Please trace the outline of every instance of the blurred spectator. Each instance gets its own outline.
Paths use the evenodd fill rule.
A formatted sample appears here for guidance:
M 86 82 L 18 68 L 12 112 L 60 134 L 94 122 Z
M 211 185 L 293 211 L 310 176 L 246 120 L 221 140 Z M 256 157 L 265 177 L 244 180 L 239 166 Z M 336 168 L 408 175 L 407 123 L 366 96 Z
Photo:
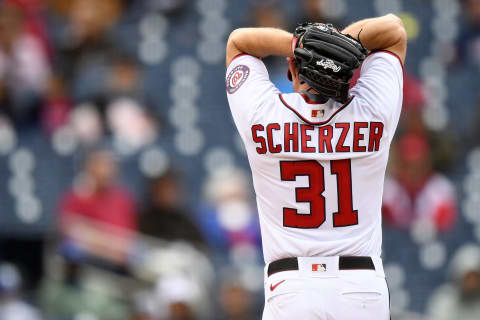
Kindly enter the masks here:
M 104 90 L 95 97 L 95 102 L 96 106 L 105 117 L 105 122 L 112 133 L 115 145 L 121 151 L 126 154 L 135 152 L 142 147 L 153 142 L 157 135 L 157 128 L 156 117 L 153 116 L 151 110 L 147 110 L 148 101 L 144 90 L 141 72 L 139 67 L 133 60 L 126 56 L 122 56 L 114 59 L 108 69 L 108 73 Z
M 204 120 L 219 122 L 211 117 L 212 107 L 223 105 L 224 96 L 207 93 L 216 83 L 223 86 L 218 76 L 225 69 L 223 64 L 207 66 L 198 57 L 198 38 L 179 37 L 175 30 L 188 35 L 225 33 L 245 20 L 247 25 L 284 28 L 291 31 L 299 21 L 330 22 L 342 29 L 348 8 L 348 21 L 360 19 L 387 8 L 381 0 L 369 5 L 354 1 L 314 0 L 289 1 L 283 0 L 225 1 L 200 1 L 199 8 L 184 0 L 0 0 L 0 177 L 4 183 L 0 185 L 0 260 L 13 264 L 0 264 L 0 320 L 68 319 L 124 320 L 128 318 L 130 293 L 146 289 L 153 309 L 146 308 L 135 315 L 141 320 L 196 319 L 236 320 L 260 318 L 263 297 L 261 252 L 258 219 L 247 179 L 242 172 L 220 170 L 209 178 L 203 203 L 192 216 L 184 204 L 197 197 L 186 193 L 177 172 L 169 172 L 152 180 L 138 223 L 132 197 L 115 180 L 116 167 L 111 153 L 93 149 L 79 178 L 61 200 L 59 222 L 64 260 L 45 250 L 53 197 L 71 178 L 64 173 L 72 164 L 69 156 L 52 153 L 51 143 L 64 138 L 76 146 L 92 148 L 109 135 L 117 151 L 126 154 L 138 151 L 157 140 L 160 130 L 157 113 L 168 118 L 170 110 L 158 104 L 169 98 L 169 86 L 160 88 L 158 79 L 175 75 L 176 57 L 187 56 L 198 62 L 201 78 L 198 84 L 203 97 L 194 103 L 202 112 L 197 117 L 208 146 L 230 137 L 233 131 L 218 137 L 218 126 L 203 127 Z M 421 220 L 427 220 L 440 230 L 450 230 L 458 217 L 454 186 L 441 172 L 449 171 L 456 187 L 466 186 L 475 191 L 475 184 L 464 177 L 466 152 L 478 146 L 480 114 L 463 117 L 461 105 L 468 109 L 467 97 L 447 86 L 447 100 L 459 98 L 450 119 L 471 132 L 462 138 L 470 143 L 450 143 L 459 131 L 430 132 L 424 122 L 424 108 L 430 98 L 419 79 L 407 70 L 405 74 L 404 106 L 398 130 L 405 135 L 392 151 L 390 176 L 385 181 L 385 223 L 404 230 Z M 432 286 L 444 277 L 445 268 L 427 269 L 415 262 L 437 246 L 445 249 L 448 258 L 453 248 L 478 234 L 469 222 L 461 221 L 462 229 L 423 246 L 404 246 L 412 236 L 401 231 L 390 232 L 385 243 L 386 263 L 399 263 L 403 272 L 391 277 L 398 303 L 416 312 L 423 312 Z M 479 262 L 474 264 L 479 248 L 467 252 L 456 264 L 453 281 L 441 287 L 432 299 L 429 309 L 433 319 L 478 319 Z M 476 85 L 474 64 L 480 64 L 480 0 L 461 0 L 465 15 L 456 18 L 445 38 L 460 27 L 456 59 L 466 70 L 447 70 L 446 79 L 466 89 Z M 450 49 L 440 35 L 420 29 L 421 42 L 412 42 L 409 64 L 423 71 L 433 68 L 429 43 L 436 42 L 440 49 Z M 432 1 L 397 1 L 407 18 L 413 14 L 423 29 L 427 17 L 439 23 L 449 16 L 450 3 L 443 11 L 431 7 Z M 145 43 L 168 46 L 169 59 L 146 69 L 134 58 Z M 13 196 L 12 188 L 34 189 L 40 205 L 39 221 L 30 223 L 36 217 L 20 215 L 21 197 Z M 272 80 L 283 93 L 292 91 L 286 76 L 287 66 L 283 59 L 266 59 Z M 28 164 L 24 149 L 33 152 L 36 171 L 32 171 L 34 185 L 23 179 L 13 179 L 14 167 Z M 191 191 L 198 191 L 204 172 L 190 165 Z M 224 283 L 219 273 L 227 259 L 237 267 Z M 53 134 L 60 129 L 65 133 L 46 140 L 34 126 L 39 119 L 43 132 Z M 392 314 L 394 319 L 421 319 L 420 314 Z M 177 157 L 174 138 L 165 141 L 173 158 Z M 450 58 L 450 50 L 434 50 L 436 58 Z M 473 199 L 461 199 L 465 210 L 476 208 Z M 91 263 L 122 273 L 128 268 L 128 278 L 101 268 L 92 267 Z M 208 243 L 215 253 L 203 251 L 199 243 Z M 206 155 L 203 151 L 190 159 L 197 163 Z M 42 315 L 26 302 L 32 302 L 41 306 Z M 442 253 L 434 250 L 432 260 L 441 259 Z M 452 168 L 452 156 L 458 155 L 460 161 Z M 209 259 L 223 263 L 214 270 Z M 125 175 L 134 177 L 137 163 Z M 54 176 L 43 168 L 51 162 Z M 475 162 L 474 152 L 467 157 L 469 165 Z M 411 281 L 413 275 L 429 281 Z M 43 277 L 41 291 L 33 295 Z M 138 230 L 151 237 L 142 237 Z
M 113 58 L 117 55 L 118 48 L 111 33 L 112 28 L 122 15 L 124 8 L 124 0 L 72 0 L 65 7 L 53 6 L 59 9 L 58 16 L 64 18 L 56 20 L 57 24 L 52 27 L 52 34 L 59 53 L 58 61 L 67 81 L 71 84 L 73 97 L 77 102 L 95 98 L 105 89 L 104 85 L 107 81 L 108 67 Z
M 334 1 L 330 0 L 302 0 L 302 9 L 301 15 L 298 21 L 305 22 L 311 22 L 330 23 L 339 29 L 343 29 L 346 26 L 342 20 L 337 18 L 333 18 L 329 13 L 329 6 L 333 5 Z
M 287 27 L 286 23 L 287 23 L 286 15 L 279 5 L 274 3 L 272 4 L 267 2 L 266 4 L 259 4 L 253 7 L 252 14 L 252 18 L 253 26 L 258 27 L 266 27 L 286 29 Z
M 101 116 L 98 110 L 94 105 L 87 103 L 78 105 L 74 108 L 70 114 L 69 120 L 69 124 L 72 126 L 75 133 L 79 140 L 84 146 L 89 147 L 96 145 L 102 139 L 105 132 L 104 125 L 102 121 Z
M 88 319 L 105 320 L 125 320 L 129 319 L 127 299 L 121 285 L 123 278 L 117 276 L 99 269 L 89 268 L 67 261 L 56 255 L 51 255 L 49 262 L 48 273 L 43 282 L 42 286 L 38 292 L 38 302 L 41 307 L 46 319 L 80 319 L 84 318 Z
M 70 258 L 79 257 L 80 259 L 90 255 L 108 260 L 114 264 L 120 265 L 124 264 L 128 250 L 137 227 L 137 220 L 135 204 L 130 194 L 115 182 L 117 167 L 113 153 L 107 149 L 98 148 L 88 153 L 83 171 L 72 189 L 62 197 L 60 207 L 60 227 L 64 240 L 64 254 Z
M 465 21 L 466 22 L 458 38 L 458 53 L 457 62 L 464 63 L 472 62 L 473 63 L 480 64 L 480 0 L 464 0 L 463 2 Z
M 284 29 L 288 29 L 289 27 L 286 13 L 280 5 L 274 1 L 255 5 L 252 9 L 251 21 L 251 25 L 257 27 L 268 27 Z M 292 92 L 291 84 L 286 77 L 286 73 L 288 69 L 285 59 L 282 57 L 269 56 L 264 58 L 263 61 L 267 65 L 270 75 L 271 80 L 280 91 L 285 92 Z
M 206 318 L 200 316 L 202 307 L 202 301 L 204 292 L 198 283 L 187 276 L 178 273 L 174 273 L 160 278 L 157 282 L 153 290 L 140 292 L 136 294 L 136 308 L 133 318 L 137 320 L 189 320 L 202 319 Z
M 403 107 L 409 111 L 414 110 L 421 110 L 423 109 L 428 98 L 426 95 L 424 87 L 420 79 L 416 78 L 410 71 L 405 71 L 404 76 L 403 102 Z M 403 113 L 408 113 L 407 111 Z
M 24 16 L 25 30 L 31 35 L 37 39 L 41 45 L 43 50 L 50 59 L 52 54 L 52 49 L 50 43 L 49 35 L 47 33 L 46 24 L 44 19 L 45 7 L 46 7 L 45 0 L 5 0 L 18 5 Z
M 68 122 L 69 113 L 72 107 L 72 102 L 67 91 L 63 77 L 57 73 L 51 76 L 49 80 L 47 92 L 42 111 L 42 125 L 45 132 L 51 134 Z
M 260 251 L 261 247 L 259 222 L 255 206 L 251 201 L 250 189 L 246 175 L 243 171 L 230 169 L 223 169 L 215 172 L 208 180 L 205 187 L 206 201 L 199 209 L 197 213 L 197 222 L 200 226 L 204 236 L 207 240 L 209 244 L 216 252 L 222 256 L 233 256 L 239 252 L 248 256 L 249 258 L 244 257 L 243 263 L 256 259 L 261 255 Z
M 107 106 L 107 123 L 112 133 L 114 142 L 118 150 L 125 154 L 131 154 L 137 151 L 142 147 L 146 146 L 152 143 L 157 136 L 156 126 L 155 123 L 142 106 L 138 104 L 135 100 L 128 98 L 121 98 L 114 101 Z
M 144 91 L 142 75 L 138 64 L 134 60 L 127 56 L 123 56 L 121 57 L 116 57 L 112 63 L 109 72 L 107 80 L 106 99 L 110 101 L 116 98 L 129 97 L 134 98 L 140 102 L 144 102 Z
M 187 278 L 179 276 L 173 276 L 169 278 L 161 279 L 157 285 L 156 291 L 158 300 L 166 304 L 167 308 L 166 312 L 167 314 L 165 318 L 167 320 L 192 320 L 196 319 L 195 302 L 199 297 L 200 291 L 197 284 Z
M 463 245 L 457 252 L 452 260 L 450 268 L 453 281 L 444 285 L 437 290 L 430 300 L 428 307 L 428 311 L 432 318 L 438 320 L 454 320 L 458 319 L 467 320 L 471 320 L 478 319 L 480 312 L 480 247 L 477 245 Z
M 36 119 L 36 107 L 40 104 L 41 98 L 47 87 L 46 85 L 50 71 L 50 65 L 47 55 L 38 38 L 34 36 L 26 30 L 26 25 L 25 14 L 18 1 L 9 0 L 0 2 L 0 86 L 2 105 L 2 110 L 19 123 Z
M 7 263 L 0 263 L 0 320 L 41 320 L 40 313 L 32 306 L 23 301 L 20 297 L 21 277 L 19 272 L 15 266 Z
M 323 23 L 327 21 L 325 11 L 328 0 L 302 0 L 302 7 L 303 11 L 304 19 L 300 19 L 300 21 L 314 22 L 318 22 Z
M 252 307 L 252 298 L 251 293 L 248 292 L 246 288 L 239 283 L 234 281 L 228 281 L 222 285 L 220 289 L 219 297 L 221 312 L 215 319 L 218 320 L 247 320 L 254 319 Z
M 431 147 L 432 159 L 432 165 L 434 169 L 442 172 L 446 172 L 450 170 L 455 159 L 455 155 L 459 153 L 454 143 L 454 134 L 450 131 L 441 131 L 430 132 L 424 122 L 424 113 L 426 104 L 430 99 L 421 81 L 406 69 L 404 76 L 403 104 L 397 131 L 401 134 L 414 134 L 427 137 Z M 349 86 L 353 87 L 357 82 L 360 75 L 360 67 L 354 73 Z
M 188 242 L 197 247 L 204 244 L 204 239 L 199 229 L 190 218 L 191 214 L 182 206 L 186 196 L 181 185 L 179 174 L 171 169 L 162 175 L 151 180 L 147 202 L 147 207 L 140 216 L 139 227 L 139 231 L 143 234 L 168 241 L 183 240 Z
M 452 229 L 457 216 L 457 202 L 454 187 L 448 178 L 437 172 L 433 172 L 432 159 L 430 147 L 425 137 L 412 133 L 403 136 L 395 143 L 393 157 L 391 164 L 391 175 L 385 179 L 383 202 L 383 215 L 386 222 L 398 228 L 407 229 L 416 221 L 425 220 L 429 222 L 440 231 L 447 231 Z
M 456 153 L 456 147 L 454 144 L 454 137 L 451 132 L 443 131 L 430 132 L 424 122 L 424 115 L 425 107 L 429 97 L 421 81 L 410 72 L 407 69 L 404 73 L 403 104 L 397 131 L 401 134 L 414 134 L 427 137 L 431 145 L 432 161 L 432 165 L 435 170 L 445 172 L 450 170 Z M 361 67 L 355 71 L 350 83 L 350 87 L 353 87 L 357 82 L 360 76 Z

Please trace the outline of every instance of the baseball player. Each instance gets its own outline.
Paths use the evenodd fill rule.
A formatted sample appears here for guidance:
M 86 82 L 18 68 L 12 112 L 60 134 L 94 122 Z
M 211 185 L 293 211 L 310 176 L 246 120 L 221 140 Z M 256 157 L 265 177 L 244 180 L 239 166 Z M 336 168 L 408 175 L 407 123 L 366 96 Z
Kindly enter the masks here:
M 264 320 L 295 319 L 389 319 L 389 297 L 381 259 L 381 206 L 383 186 L 390 145 L 396 129 L 402 105 L 403 65 L 406 54 L 406 32 L 398 16 L 390 15 L 363 20 L 352 24 L 341 33 L 329 24 L 301 24 L 293 34 L 273 28 L 245 28 L 232 31 L 228 41 L 226 51 L 226 91 L 234 121 L 246 148 L 252 173 L 260 221 L 265 262 L 265 297 Z M 275 88 L 261 59 L 270 55 L 288 56 L 288 71 L 295 93 L 283 94 Z M 360 78 L 355 86 L 349 90 L 349 82 L 353 71 L 363 61 Z

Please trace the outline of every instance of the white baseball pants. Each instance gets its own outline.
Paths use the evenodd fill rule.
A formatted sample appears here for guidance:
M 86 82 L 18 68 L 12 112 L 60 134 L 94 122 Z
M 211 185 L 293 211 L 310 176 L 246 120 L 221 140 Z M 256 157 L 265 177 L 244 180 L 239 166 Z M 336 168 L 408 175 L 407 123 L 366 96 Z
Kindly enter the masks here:
M 390 320 L 389 301 L 389 295 L 384 273 L 381 258 L 372 257 L 376 270 L 338 270 L 338 257 L 298 257 L 299 270 L 278 272 L 268 277 L 265 272 L 265 306 L 263 316 L 263 320 L 377 320 Z

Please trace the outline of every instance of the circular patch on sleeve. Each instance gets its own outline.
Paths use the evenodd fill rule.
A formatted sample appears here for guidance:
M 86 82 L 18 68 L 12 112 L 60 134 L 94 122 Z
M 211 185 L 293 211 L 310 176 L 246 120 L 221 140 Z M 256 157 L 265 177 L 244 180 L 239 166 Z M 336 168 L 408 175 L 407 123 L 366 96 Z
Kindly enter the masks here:
M 229 94 L 232 94 L 236 92 L 246 80 L 248 77 L 250 72 L 249 68 L 245 65 L 239 65 L 232 69 L 232 70 L 227 77 L 226 82 L 226 89 Z

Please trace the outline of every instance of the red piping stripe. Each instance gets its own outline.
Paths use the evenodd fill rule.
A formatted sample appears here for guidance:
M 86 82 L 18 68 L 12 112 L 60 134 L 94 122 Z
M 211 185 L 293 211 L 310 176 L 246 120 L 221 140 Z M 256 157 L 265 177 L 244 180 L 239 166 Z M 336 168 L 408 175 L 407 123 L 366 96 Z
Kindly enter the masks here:
M 367 56 L 367 57 L 375 53 L 377 53 L 381 52 L 389 54 L 397 58 L 398 59 L 401 66 L 403 72 L 405 72 L 403 63 L 402 62 L 402 61 L 398 55 L 390 51 L 386 50 L 374 50 L 376 51 L 371 51 Z
M 244 56 L 249 55 L 245 53 L 241 53 L 237 55 L 231 60 L 231 62 L 230 63 L 234 61 L 236 59 L 242 56 Z
M 318 122 L 312 122 L 306 119 L 300 114 L 284 100 L 282 94 L 279 94 L 279 97 L 282 103 L 288 108 L 292 111 L 301 119 L 305 122 L 310 125 L 323 125 L 331 121 L 332 118 L 338 113 L 349 105 L 355 96 L 353 94 L 349 100 L 330 116 L 330 118 L 324 121 Z

